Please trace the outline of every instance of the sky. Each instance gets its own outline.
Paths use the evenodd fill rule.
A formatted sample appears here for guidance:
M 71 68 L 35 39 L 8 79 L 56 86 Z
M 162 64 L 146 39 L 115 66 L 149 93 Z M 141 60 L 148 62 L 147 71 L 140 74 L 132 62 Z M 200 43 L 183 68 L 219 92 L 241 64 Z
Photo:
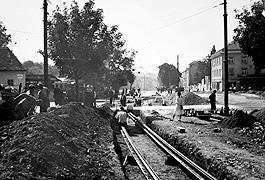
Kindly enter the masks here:
M 133 49 L 138 52 L 135 61 L 135 67 L 138 71 L 153 72 L 158 72 L 158 66 L 167 63 L 177 66 L 177 55 L 179 55 L 179 68 L 181 72 L 185 70 L 191 62 L 203 59 L 209 54 L 213 46 L 218 50 L 222 49 L 224 45 L 223 10 L 222 0 L 165 0 L 161 1 L 155 0 L 95 0 L 95 8 L 99 8 L 103 9 L 104 15 L 104 22 L 109 26 L 118 25 L 120 31 L 126 41 L 126 47 L 128 50 Z M 12 42 L 8 45 L 21 62 L 29 60 L 36 62 L 42 62 L 43 58 L 38 52 L 39 49 L 43 50 L 43 0 L 1 0 L 0 13 L 0 20 L 7 29 L 7 33 L 11 34 Z M 249 8 L 256 0 L 227 0 L 228 22 L 228 42 L 232 41 L 234 34 L 233 30 L 238 26 L 238 22 L 235 18 L 235 9 L 241 10 L 244 7 Z M 68 0 L 49 0 L 48 11 L 50 14 L 55 9 L 56 5 L 62 6 L 64 2 L 70 5 L 72 1 Z M 81 8 L 86 0 L 76 0 L 79 4 Z M 51 59 L 48 64 L 53 64 Z

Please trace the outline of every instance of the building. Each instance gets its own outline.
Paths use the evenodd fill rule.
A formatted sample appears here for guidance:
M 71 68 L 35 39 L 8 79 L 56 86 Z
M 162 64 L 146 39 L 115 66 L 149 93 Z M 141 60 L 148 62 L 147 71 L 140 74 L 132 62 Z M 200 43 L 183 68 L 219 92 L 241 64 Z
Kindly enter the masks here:
M 39 82 L 40 83 L 44 84 L 44 74 L 26 74 L 26 85 L 35 84 L 36 86 Z M 62 81 L 53 75 L 49 74 L 48 77 L 48 82 L 49 82 L 48 86 L 49 88 L 53 87 L 54 83 L 60 81 Z
M 184 89 L 185 90 L 189 90 L 189 68 L 188 68 L 183 72 L 181 73 L 182 81 L 182 86 Z
M 243 82 L 246 77 L 252 77 L 255 73 L 255 67 L 253 63 L 252 58 L 242 53 L 238 43 L 237 42 L 233 42 L 228 45 L 228 79 L 229 89 L 232 90 L 239 90 L 245 87 L 249 85 Z M 212 89 L 217 89 L 215 90 L 223 91 L 224 89 L 224 62 L 223 64 L 224 56 L 224 49 L 221 49 L 214 54 L 210 57 L 211 61 L 211 85 Z
M 25 84 L 25 78 L 26 70 L 24 69 L 23 68 L 21 63 L 20 62 L 10 49 L 6 47 L 0 47 L 0 83 L 4 85 L 5 86 L 12 86 L 17 89 L 19 89 L 19 86 L 21 82 L 22 84 L 22 89 L 24 88 Z

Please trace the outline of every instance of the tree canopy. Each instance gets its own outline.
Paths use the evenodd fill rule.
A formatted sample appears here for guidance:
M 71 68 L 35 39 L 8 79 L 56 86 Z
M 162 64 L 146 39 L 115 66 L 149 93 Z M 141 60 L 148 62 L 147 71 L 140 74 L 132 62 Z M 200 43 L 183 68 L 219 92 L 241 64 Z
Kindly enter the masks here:
M 43 74 L 44 68 L 44 64 L 42 63 L 34 62 L 29 60 L 22 63 L 23 69 L 24 67 L 27 71 L 27 74 Z M 49 74 L 56 76 L 56 77 L 59 76 L 59 71 L 57 67 L 55 66 L 50 65 L 49 64 L 48 69 Z
M 6 29 L 7 30 L 1 21 L 0 22 L 0 47 L 4 47 L 7 46 L 10 41 L 11 43 L 11 35 L 6 33 Z
M 103 21 L 103 10 L 94 8 L 94 0 L 89 0 L 82 8 L 78 7 L 78 2 L 74 1 L 70 8 L 67 8 L 66 3 L 62 11 L 59 7 L 53 12 L 53 15 L 48 24 L 48 35 L 49 55 L 62 74 L 66 75 L 70 78 L 74 79 L 76 83 L 76 92 L 78 95 L 78 83 L 80 79 L 84 80 L 88 83 L 95 85 L 100 82 L 107 83 L 111 80 L 110 85 L 117 84 L 117 77 L 127 80 L 125 74 L 129 72 L 133 63 L 134 56 L 126 56 L 127 50 L 123 48 L 125 42 L 122 38 L 122 34 L 118 30 L 117 26 L 108 27 Z M 118 86 L 121 85 L 119 81 Z
M 164 63 L 158 67 L 159 69 L 158 78 L 158 82 L 160 86 L 166 87 L 168 88 L 172 86 L 177 86 L 179 85 L 181 73 L 179 71 L 174 65 L 166 63 Z
M 261 2 L 255 2 L 252 6 L 250 11 L 246 9 L 244 9 L 240 12 L 236 10 L 236 14 L 237 13 L 235 17 L 239 20 L 239 24 L 237 28 L 233 31 L 237 34 L 234 36 L 234 40 L 238 42 L 241 48 L 243 53 L 247 55 L 252 57 L 255 66 L 256 72 L 257 73 L 259 73 L 261 69 L 265 67 L 265 60 L 264 62 L 265 56 L 265 18 L 262 14 L 264 7 Z

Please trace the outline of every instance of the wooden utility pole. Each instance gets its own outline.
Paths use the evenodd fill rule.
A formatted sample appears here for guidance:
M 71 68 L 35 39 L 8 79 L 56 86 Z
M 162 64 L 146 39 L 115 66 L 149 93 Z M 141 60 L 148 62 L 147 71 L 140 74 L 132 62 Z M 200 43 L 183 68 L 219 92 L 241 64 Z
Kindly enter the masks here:
M 229 114 L 228 99 L 228 91 L 229 87 L 228 78 L 228 54 L 227 37 L 227 6 L 227 0 L 224 0 L 224 87 L 225 85 L 224 94 L 224 111 L 225 115 L 227 115 Z
M 47 0 L 44 0 L 43 6 L 44 12 L 44 22 L 43 20 L 44 24 L 44 50 L 43 54 L 44 58 L 44 86 L 48 87 L 48 80 L 49 82 L 48 75 L 48 60 L 47 45 L 47 12 L 48 14 L 47 9 Z

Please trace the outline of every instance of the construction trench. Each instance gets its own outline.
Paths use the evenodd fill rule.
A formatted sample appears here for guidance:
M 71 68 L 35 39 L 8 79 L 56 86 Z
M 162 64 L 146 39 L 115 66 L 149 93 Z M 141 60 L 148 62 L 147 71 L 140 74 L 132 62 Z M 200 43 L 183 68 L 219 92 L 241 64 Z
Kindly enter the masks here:
M 143 179 L 142 174 L 130 156 L 126 145 L 120 136 L 119 131 L 115 125 L 115 120 L 105 112 L 111 110 L 106 106 L 103 108 L 90 108 L 78 103 L 70 103 L 61 107 L 53 109 L 52 111 L 31 116 L 2 127 L 0 129 L 0 179 Z M 264 125 L 258 121 L 250 123 L 247 115 L 239 111 L 229 118 L 223 121 L 213 118 L 206 121 L 201 120 L 197 117 L 183 117 L 182 121 L 171 121 L 168 117 L 172 114 L 172 110 L 154 111 L 143 110 L 141 111 L 134 111 L 135 116 L 141 116 L 144 122 L 159 135 L 177 149 L 193 161 L 218 179 L 265 179 L 265 153 L 263 143 Z M 128 123 L 132 127 L 130 133 L 133 133 L 135 138 L 142 135 L 138 128 L 132 123 Z M 261 118 L 264 114 L 264 109 L 252 115 Z M 168 178 L 164 175 L 162 179 L 173 179 L 169 171 Z M 186 176 L 181 176 L 177 179 L 186 179 Z M 144 143 L 140 148 L 143 149 Z M 125 161 L 126 155 L 128 160 Z M 166 163 L 163 159 L 162 163 Z

